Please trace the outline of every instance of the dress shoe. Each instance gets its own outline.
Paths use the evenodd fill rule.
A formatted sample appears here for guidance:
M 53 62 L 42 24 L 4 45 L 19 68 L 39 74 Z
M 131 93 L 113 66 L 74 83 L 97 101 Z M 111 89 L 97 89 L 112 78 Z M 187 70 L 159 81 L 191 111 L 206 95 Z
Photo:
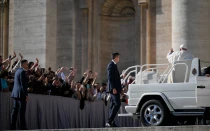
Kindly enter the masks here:
M 111 123 L 109 123 L 107 122 L 105 126 L 108 127 L 112 127 Z
M 113 122 L 112 125 L 113 127 L 117 127 L 119 126 L 114 123 L 116 122 Z
M 111 123 L 107 122 L 106 125 L 106 127 L 118 127 L 115 123 Z

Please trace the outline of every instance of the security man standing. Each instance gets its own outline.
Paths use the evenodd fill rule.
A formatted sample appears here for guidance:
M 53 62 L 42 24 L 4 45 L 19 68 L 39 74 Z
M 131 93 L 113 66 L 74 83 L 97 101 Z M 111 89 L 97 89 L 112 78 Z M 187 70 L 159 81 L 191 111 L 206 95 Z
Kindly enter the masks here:
M 106 127 L 119 127 L 115 124 L 114 119 L 121 105 L 120 96 L 122 90 L 121 83 L 120 75 L 117 66 L 118 61 L 119 63 L 120 58 L 120 54 L 118 53 L 113 53 L 112 56 L 112 61 L 108 64 L 107 68 L 108 74 L 108 83 L 107 90 L 110 94 L 111 98 L 110 99 L 110 103 L 109 116 L 108 120 L 106 124 Z

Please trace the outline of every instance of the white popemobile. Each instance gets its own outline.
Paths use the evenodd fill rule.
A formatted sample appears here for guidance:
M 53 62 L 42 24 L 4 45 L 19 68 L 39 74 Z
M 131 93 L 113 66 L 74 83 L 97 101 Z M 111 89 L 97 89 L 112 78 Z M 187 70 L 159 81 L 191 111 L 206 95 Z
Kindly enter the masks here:
M 124 107 L 128 114 L 118 114 L 118 116 L 130 116 L 136 118 L 140 118 L 141 122 L 144 126 L 154 126 L 167 125 L 175 120 L 184 122 L 195 123 L 196 117 L 203 115 L 203 107 L 210 107 L 210 78 L 201 75 L 200 61 L 197 57 L 192 60 L 184 61 L 176 61 L 170 68 L 170 64 L 148 64 L 140 66 L 134 66 L 130 67 L 123 72 L 128 75 L 122 80 L 126 80 L 130 74 L 135 73 L 135 81 L 129 85 L 127 94 L 128 98 L 128 105 Z M 165 65 L 166 69 L 163 74 L 159 74 L 158 67 L 164 67 Z M 172 72 L 172 82 L 168 84 L 168 77 Z

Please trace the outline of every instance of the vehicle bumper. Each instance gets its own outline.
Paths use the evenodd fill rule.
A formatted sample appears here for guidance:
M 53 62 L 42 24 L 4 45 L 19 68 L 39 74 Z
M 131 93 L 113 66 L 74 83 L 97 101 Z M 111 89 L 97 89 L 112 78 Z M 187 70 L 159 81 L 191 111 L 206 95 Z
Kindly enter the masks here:
M 126 113 L 127 112 L 132 114 L 136 113 L 137 107 L 138 106 L 125 106 Z

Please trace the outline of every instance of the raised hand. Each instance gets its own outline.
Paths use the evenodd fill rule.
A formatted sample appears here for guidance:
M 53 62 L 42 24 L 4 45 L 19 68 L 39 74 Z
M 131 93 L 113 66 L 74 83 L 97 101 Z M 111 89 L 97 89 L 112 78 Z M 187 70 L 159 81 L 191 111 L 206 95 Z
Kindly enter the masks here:
M 73 76 L 75 76 L 77 71 L 77 69 L 74 69 L 73 72 Z
M 38 57 L 37 59 L 36 57 L 36 62 L 39 63 Z
M 97 71 L 96 73 L 95 71 L 94 76 L 97 77 L 98 75 Z
M 170 51 L 171 53 L 174 52 L 173 48 L 171 48 Z
M 87 68 L 86 73 L 89 74 L 90 70 L 88 69 Z
M 68 67 L 64 67 L 65 70 L 69 70 L 69 68 Z
M 87 70 L 87 77 L 89 78 L 92 74 L 91 75 L 90 70 Z
M 14 53 L 13 58 L 17 57 L 16 56 L 16 52 L 14 50 Z
M 19 55 L 22 61 L 23 57 L 21 53 L 20 52 Z

